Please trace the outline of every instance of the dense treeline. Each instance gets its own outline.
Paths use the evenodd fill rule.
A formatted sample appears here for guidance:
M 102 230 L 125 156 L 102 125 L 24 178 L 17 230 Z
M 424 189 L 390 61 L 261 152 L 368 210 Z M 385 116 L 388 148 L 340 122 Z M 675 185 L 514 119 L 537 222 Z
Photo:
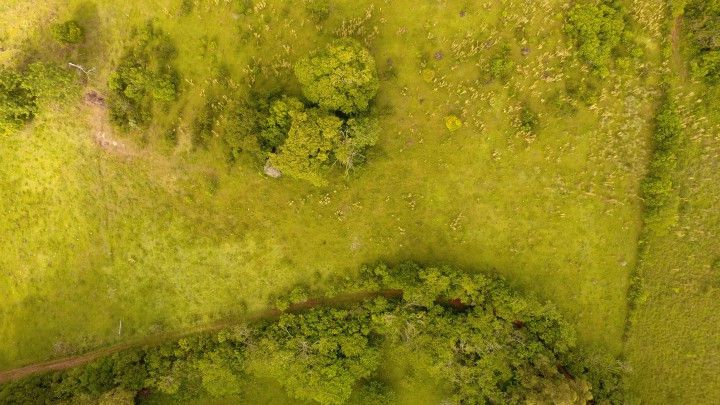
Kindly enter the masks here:
M 308 293 L 300 289 L 281 300 L 280 308 L 290 308 L 277 318 L 229 328 L 217 333 L 196 335 L 158 346 L 134 349 L 111 355 L 81 367 L 29 378 L 7 384 L 0 389 L 0 402 L 13 404 L 70 402 L 131 403 L 154 394 L 172 395 L 176 400 L 208 396 L 221 397 L 231 395 L 243 398 L 243 387 L 256 381 L 273 381 L 284 388 L 289 397 L 323 404 L 356 403 L 391 403 L 398 398 L 392 387 L 427 383 L 448 403 L 550 403 L 583 404 L 589 401 L 620 401 L 618 377 L 611 363 L 604 363 L 584 356 L 576 349 L 574 331 L 551 305 L 522 297 L 499 278 L 462 272 L 448 267 L 422 268 L 412 263 L 392 268 L 382 265 L 363 269 L 361 279 L 336 289 L 332 296 L 319 300 L 307 300 Z M 403 373 L 401 380 L 389 380 L 385 358 L 394 354 L 409 363 L 412 373 Z

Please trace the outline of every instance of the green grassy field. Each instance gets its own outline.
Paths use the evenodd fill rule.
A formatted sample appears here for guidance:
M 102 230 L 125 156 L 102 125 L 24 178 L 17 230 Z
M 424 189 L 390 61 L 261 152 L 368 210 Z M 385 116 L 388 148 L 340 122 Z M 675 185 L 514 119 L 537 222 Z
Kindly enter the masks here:
M 629 277 L 635 266 L 642 219 L 638 188 L 647 164 L 648 139 L 661 77 L 662 1 L 627 1 L 627 6 L 646 56 L 633 68 L 613 70 L 599 88 L 597 100 L 568 115 L 556 103 L 566 84 L 590 74 L 575 57 L 561 30 L 565 1 L 334 1 L 327 21 L 316 22 L 301 2 L 258 0 L 241 14 L 235 1 L 199 0 L 186 16 L 179 0 L 105 2 L 12 0 L 0 5 L 0 21 L 18 19 L 24 23 L 5 28 L 0 63 L 12 63 L 22 52 L 96 68 L 85 87 L 107 93 L 107 77 L 117 63 L 130 29 L 152 19 L 176 41 L 182 83 L 180 100 L 143 132 L 124 133 L 111 127 L 103 109 L 76 102 L 49 106 L 32 125 L 0 141 L 0 370 L 75 353 L 153 333 L 174 331 L 265 308 L 272 296 L 297 283 L 324 286 L 332 275 L 352 275 L 362 263 L 411 261 L 448 263 L 472 270 L 489 270 L 506 276 L 515 287 L 556 304 L 577 327 L 582 344 L 615 355 L 625 354 L 633 370 L 630 381 L 636 393 L 648 403 L 715 402 L 706 389 L 717 386 L 717 348 L 718 234 L 717 122 L 697 119 L 695 95 L 685 94 L 686 121 L 703 129 L 692 137 L 693 161 L 683 170 L 683 217 L 677 233 L 649 241 L 643 263 L 649 298 L 637 311 L 638 320 L 623 351 Z M 362 39 L 376 58 L 382 80 L 377 102 L 381 110 L 381 137 L 366 166 L 348 177 L 337 176 L 325 189 L 287 178 L 269 179 L 251 161 L 227 165 L 217 147 L 194 151 L 190 146 L 190 123 L 209 93 L 218 90 L 212 75 L 219 64 L 227 66 L 237 85 L 231 92 L 286 89 L 299 93 L 291 71 L 295 60 L 340 34 Z M 78 52 L 48 47 L 48 24 L 74 16 L 89 25 L 87 46 Z M 507 82 L 486 82 L 483 65 L 503 43 L 509 46 L 514 67 Z M 518 131 L 516 117 L 525 104 L 537 111 L 541 122 L 535 135 Z M 454 133 L 445 129 L 444 116 L 456 114 L 465 125 Z M 169 144 L 163 134 L 176 127 L 178 144 Z M 98 132 L 118 143 L 99 147 Z

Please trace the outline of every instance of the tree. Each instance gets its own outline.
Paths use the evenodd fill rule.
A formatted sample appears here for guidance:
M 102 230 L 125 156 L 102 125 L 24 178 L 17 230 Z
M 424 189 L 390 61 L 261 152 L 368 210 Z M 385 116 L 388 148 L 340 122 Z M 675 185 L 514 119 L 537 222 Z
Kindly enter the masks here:
M 343 125 L 341 132 L 341 141 L 335 152 L 335 159 L 349 170 L 353 169 L 357 164 L 362 163 L 365 159 L 364 153 L 366 149 L 376 144 L 379 138 L 379 130 L 377 120 L 370 117 L 349 118 Z
M 317 108 L 311 108 L 306 110 L 292 111 L 288 113 L 291 122 L 286 141 L 279 148 L 278 153 L 271 153 L 269 158 L 270 164 L 284 173 L 296 178 L 308 181 L 317 186 L 326 184 L 322 171 L 332 163 L 333 152 L 341 140 L 341 133 L 342 119 Z
M 355 114 L 367 110 L 370 102 L 376 95 L 379 85 L 375 62 L 369 51 L 356 41 L 348 39 L 342 39 L 329 44 L 324 50 L 299 60 L 295 66 L 295 74 L 302 87 L 303 93 L 307 99 L 325 109 L 340 111 L 345 114 Z
M 109 77 L 109 86 L 113 93 L 110 103 L 111 118 L 117 123 L 124 126 L 141 125 L 147 124 L 152 117 L 153 102 L 171 102 L 177 97 L 179 77 L 177 72 L 173 66 L 173 62 L 176 55 L 176 49 L 170 38 L 159 29 L 149 23 L 134 33 L 132 44 L 126 49 L 118 67 Z
M 613 52 L 621 42 L 625 29 L 624 17 L 619 4 L 614 0 L 606 0 L 598 2 L 582 2 L 571 8 L 566 18 L 566 32 L 574 41 L 577 47 L 580 58 L 591 66 L 603 76 L 609 73 L 608 66 Z
M 315 309 L 300 315 L 286 314 L 266 329 L 263 338 L 249 355 L 249 368 L 254 375 L 275 380 L 284 387 L 290 395 L 297 399 L 307 401 L 316 401 L 322 404 L 341 404 L 348 400 L 358 382 L 372 375 L 380 364 L 380 350 L 370 339 L 370 314 L 364 311 L 351 311 L 332 309 Z
M 51 30 L 54 38 L 59 42 L 66 44 L 78 44 L 83 40 L 85 35 L 84 30 L 75 20 L 69 20 L 63 23 L 53 25 Z

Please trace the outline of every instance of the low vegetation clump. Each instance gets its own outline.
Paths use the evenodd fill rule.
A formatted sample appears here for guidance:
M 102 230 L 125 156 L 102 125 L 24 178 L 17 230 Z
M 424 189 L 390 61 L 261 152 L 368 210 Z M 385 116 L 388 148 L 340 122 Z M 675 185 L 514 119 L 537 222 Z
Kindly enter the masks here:
M 110 76 L 109 86 L 113 94 L 110 106 L 112 119 L 116 124 L 126 127 L 145 126 L 152 120 L 154 103 L 167 103 L 176 99 L 178 92 L 179 76 L 173 64 L 176 54 L 176 50 L 170 38 L 161 30 L 155 27 L 151 22 L 134 32 L 132 42 L 123 55 L 115 72 Z
M 626 25 L 623 11 L 620 4 L 617 0 L 605 0 L 597 2 L 584 1 L 572 6 L 566 17 L 566 32 L 575 43 L 579 58 L 589 65 L 602 76 L 609 74 L 609 67 L 615 53 L 623 41 L 626 34 Z
M 682 123 L 676 111 L 675 106 L 670 96 L 666 95 L 655 118 L 655 127 L 652 138 L 652 153 L 648 170 L 648 174 L 641 185 L 641 195 L 643 199 L 645 210 L 645 220 L 649 229 L 662 232 L 668 229 L 677 222 L 679 199 L 674 180 L 678 163 L 682 153 Z
M 720 84 L 720 1 L 714 0 L 690 0 L 686 6 L 685 11 L 685 19 L 687 23 L 687 31 L 691 43 L 693 55 L 691 62 L 693 75 L 711 85 Z
M 53 25 L 51 32 L 53 37 L 59 42 L 65 44 L 77 44 L 83 41 L 85 37 L 84 29 L 80 26 L 78 22 L 74 20 L 69 20 L 65 22 Z
M 7 403 L 124 399 L 129 404 L 141 393 L 146 396 L 150 393 L 170 395 L 177 400 L 190 400 L 199 396 L 243 396 L 243 388 L 256 381 L 273 381 L 284 388 L 290 398 L 324 404 L 363 403 L 380 398 L 390 400 L 397 397 L 385 377 L 392 367 L 409 368 L 415 371 L 401 376 L 405 385 L 432 383 L 447 403 L 551 403 L 584 404 L 594 398 L 600 400 L 613 393 L 608 379 L 603 388 L 590 386 L 598 374 L 588 368 L 576 354 L 574 332 L 552 306 L 522 297 L 499 278 L 477 274 L 469 274 L 447 267 L 422 268 L 411 263 L 394 268 L 382 265 L 364 268 L 360 281 L 351 283 L 323 300 L 307 301 L 307 294 L 293 293 L 278 319 L 261 321 L 257 324 L 232 327 L 216 333 L 192 336 L 159 346 L 128 350 L 67 371 L 33 377 L 6 385 L 0 391 L 0 401 Z

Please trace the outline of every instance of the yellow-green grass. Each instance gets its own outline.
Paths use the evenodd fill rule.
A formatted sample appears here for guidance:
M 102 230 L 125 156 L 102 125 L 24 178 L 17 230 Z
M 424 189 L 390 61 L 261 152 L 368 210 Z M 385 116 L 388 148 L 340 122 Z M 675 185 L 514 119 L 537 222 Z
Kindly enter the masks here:
M 78 104 L 57 106 L 41 114 L 33 125 L 0 141 L 0 241 L 0 290 L 5 298 L 0 309 L 0 369 L 149 334 L 199 324 L 267 306 L 269 297 L 296 283 L 325 284 L 329 275 L 351 275 L 363 262 L 411 260 L 446 263 L 503 274 L 517 287 L 555 303 L 577 327 L 581 342 L 618 355 L 621 351 L 629 271 L 634 267 L 641 212 L 637 189 L 646 161 L 646 141 L 653 104 L 655 74 L 651 64 L 648 77 L 618 70 L 605 81 L 598 103 L 565 116 L 549 103 L 566 74 L 585 75 L 561 33 L 563 2 L 422 2 L 333 2 L 330 19 L 319 26 L 310 19 L 301 2 L 266 1 L 246 15 L 236 14 L 233 1 L 201 1 L 190 16 L 179 16 L 180 1 L 137 1 L 85 4 L 82 17 L 93 23 L 86 50 L 64 52 L 45 45 L 50 37 L 45 23 L 23 45 L 44 57 L 75 59 L 96 70 L 88 85 L 106 92 L 106 79 L 122 51 L 130 29 L 152 17 L 176 41 L 179 49 L 178 67 L 183 77 L 182 99 L 143 133 L 114 134 L 132 153 L 108 153 L 92 142 L 97 128 L 93 110 Z M 259 167 L 244 163 L 228 167 L 217 148 L 195 152 L 186 147 L 190 121 L 205 99 L 213 58 L 228 65 L 242 93 L 247 91 L 248 65 L 253 59 L 269 66 L 255 74 L 263 89 L 276 89 L 275 82 L 297 92 L 290 66 L 299 56 L 333 38 L 344 19 L 366 19 L 356 36 L 367 41 L 383 72 L 392 61 L 397 76 L 383 79 L 377 102 L 383 112 L 381 143 L 372 151 L 367 166 L 348 178 L 337 177 L 323 190 L 289 179 L 272 180 L 263 176 Z M 482 65 L 497 47 L 483 48 L 495 40 L 510 44 L 516 68 L 508 84 L 486 83 Z M 530 104 L 540 115 L 540 128 L 535 136 L 518 134 L 513 123 L 521 105 Z M 81 2 L 50 1 L 58 21 L 72 16 Z M 169 126 L 180 125 L 180 147 L 170 147 L 162 136 Z M 465 126 L 452 134 L 444 126 L 445 115 L 456 114 Z M 217 43 L 216 50 L 203 51 L 203 36 Z M 422 71 L 432 69 L 435 81 L 425 81 Z M 519 52 L 525 45 L 531 50 L 526 57 Z
M 666 235 L 652 235 L 647 238 L 639 270 L 643 280 L 645 298 L 635 311 L 626 349 L 630 370 L 628 385 L 635 396 L 650 404 L 690 403 L 697 404 L 720 404 L 720 327 L 720 214 L 720 116 L 718 112 L 717 89 L 709 90 L 682 77 L 682 72 L 677 72 L 673 90 L 683 122 L 687 153 L 677 176 L 681 201 L 678 225 Z

